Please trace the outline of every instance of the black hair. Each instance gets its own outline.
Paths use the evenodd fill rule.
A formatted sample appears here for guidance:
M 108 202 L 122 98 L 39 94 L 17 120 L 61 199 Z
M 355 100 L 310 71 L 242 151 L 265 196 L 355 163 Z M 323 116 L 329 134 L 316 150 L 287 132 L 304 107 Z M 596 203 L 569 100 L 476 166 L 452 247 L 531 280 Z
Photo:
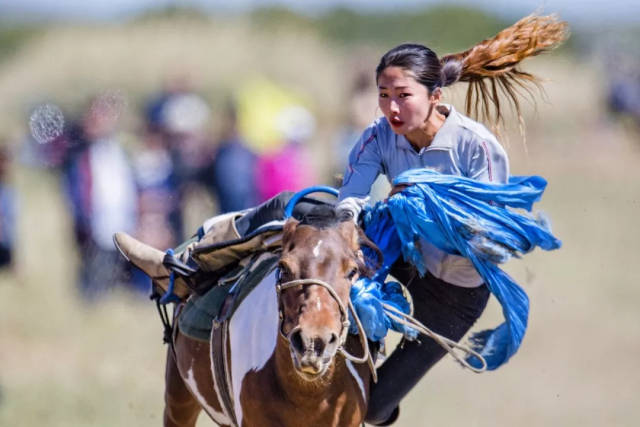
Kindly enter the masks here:
M 443 64 L 434 51 L 423 45 L 407 43 L 398 46 L 390 50 L 383 55 L 376 69 L 376 82 L 385 68 L 392 66 L 396 66 L 409 71 L 415 76 L 416 81 L 426 87 L 431 94 L 436 88 L 448 86 L 459 80 L 462 72 L 462 64 L 458 61 L 448 61 Z
M 460 81 L 469 83 L 465 102 L 467 115 L 474 111 L 476 118 L 481 114 L 491 120 L 491 107 L 495 107 L 494 125 L 502 120 L 501 95 L 514 107 L 520 121 L 522 121 L 519 100 L 520 92 L 531 95 L 529 84 L 539 85 L 540 81 L 537 77 L 518 68 L 521 61 L 528 57 L 534 56 L 557 47 L 567 38 L 569 33 L 567 23 L 559 20 L 556 15 L 542 16 L 533 14 L 523 18 L 491 38 L 484 40 L 465 51 L 447 55 L 440 58 L 430 49 L 422 45 L 408 43 L 397 46 L 383 55 L 376 70 L 376 82 L 385 68 L 392 66 L 397 66 L 412 73 L 417 81 L 428 89 L 430 93 L 440 87 L 445 87 Z

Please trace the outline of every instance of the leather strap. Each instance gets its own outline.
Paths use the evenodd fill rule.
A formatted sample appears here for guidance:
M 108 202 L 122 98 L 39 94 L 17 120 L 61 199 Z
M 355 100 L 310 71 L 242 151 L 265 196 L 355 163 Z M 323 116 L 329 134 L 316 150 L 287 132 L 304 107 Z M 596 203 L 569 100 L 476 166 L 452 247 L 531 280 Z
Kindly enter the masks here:
M 228 321 L 224 321 L 219 323 L 214 323 L 212 330 L 211 341 L 211 356 L 213 364 L 213 372 L 214 380 L 220 395 L 220 399 L 225 413 L 230 420 L 233 427 L 238 426 L 234 408 L 233 392 L 230 375 L 230 370 L 227 347 L 228 337 Z

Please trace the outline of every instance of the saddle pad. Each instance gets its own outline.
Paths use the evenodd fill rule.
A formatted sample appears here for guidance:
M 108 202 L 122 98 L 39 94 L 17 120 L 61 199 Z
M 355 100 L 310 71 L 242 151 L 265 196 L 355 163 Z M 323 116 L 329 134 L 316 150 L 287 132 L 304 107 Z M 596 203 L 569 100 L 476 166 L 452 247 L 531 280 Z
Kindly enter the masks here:
M 248 265 L 237 281 L 214 287 L 202 296 L 193 296 L 187 301 L 178 318 L 179 331 L 190 338 L 208 342 L 210 338 L 213 321 L 217 318 L 226 298 L 232 306 L 225 308 L 229 318 L 244 299 L 261 281 L 266 275 L 273 271 L 280 257 L 269 253 L 263 253 L 256 256 L 254 260 Z

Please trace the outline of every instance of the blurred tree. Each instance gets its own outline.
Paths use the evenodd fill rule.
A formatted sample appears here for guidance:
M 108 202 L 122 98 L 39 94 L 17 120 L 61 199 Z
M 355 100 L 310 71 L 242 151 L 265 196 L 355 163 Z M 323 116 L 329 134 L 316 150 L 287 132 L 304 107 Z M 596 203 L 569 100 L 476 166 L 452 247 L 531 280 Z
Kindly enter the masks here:
M 43 27 L 41 26 L 13 24 L 9 26 L 6 24 L 0 24 L 0 65 L 18 51 L 33 38 L 43 32 Z
M 483 39 L 494 35 L 507 25 L 504 20 L 477 9 L 460 6 L 437 6 L 419 10 L 410 10 L 399 12 L 362 14 L 349 9 L 341 8 L 334 9 L 319 18 L 318 23 L 321 33 L 328 38 L 344 44 L 363 43 L 378 44 L 386 48 L 405 42 L 414 42 L 427 44 L 441 54 L 466 48 Z
M 157 21 L 176 20 L 190 20 L 203 22 L 207 22 L 211 20 L 211 18 L 207 12 L 194 5 L 177 5 L 173 4 L 164 7 L 152 8 L 144 11 L 134 16 L 132 20 L 133 23 L 153 22 Z
M 292 10 L 282 6 L 269 6 L 267 7 L 257 8 L 250 12 L 250 18 L 252 26 L 262 29 L 271 31 L 276 30 L 280 31 L 284 30 L 307 31 L 310 29 L 317 30 L 318 26 L 318 20 L 312 17 L 301 15 Z

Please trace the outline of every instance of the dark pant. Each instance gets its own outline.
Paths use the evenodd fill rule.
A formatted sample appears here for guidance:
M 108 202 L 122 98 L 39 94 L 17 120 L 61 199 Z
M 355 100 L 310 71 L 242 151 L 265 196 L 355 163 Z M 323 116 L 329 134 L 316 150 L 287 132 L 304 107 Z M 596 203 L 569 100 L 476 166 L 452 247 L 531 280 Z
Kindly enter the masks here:
M 420 278 L 414 266 L 400 260 L 393 265 L 390 274 L 407 287 L 413 299 L 414 317 L 435 332 L 456 341 L 460 340 L 480 316 L 486 306 L 490 293 L 485 285 L 474 288 L 466 288 L 453 285 L 439 279 L 429 273 Z M 378 370 L 378 383 L 374 384 L 371 391 L 366 421 L 372 423 L 381 423 L 388 419 L 401 401 L 435 363 L 445 355 L 446 351 L 430 338 L 421 335 L 416 341 L 403 340 L 402 344 L 398 346 Z

